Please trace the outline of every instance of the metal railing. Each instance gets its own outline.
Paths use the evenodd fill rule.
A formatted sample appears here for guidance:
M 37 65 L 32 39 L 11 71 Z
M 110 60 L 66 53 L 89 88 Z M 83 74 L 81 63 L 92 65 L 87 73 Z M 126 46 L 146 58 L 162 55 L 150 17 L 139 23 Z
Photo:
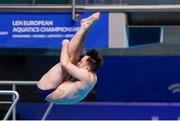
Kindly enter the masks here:
M 73 1 L 73 5 L 38 5 L 23 5 L 25 6 L 19 5 L 10 5 L 12 6 L 6 5 L 1 5 L 0 7 L 0 11 L 8 11 L 12 10 L 16 11 L 20 10 L 21 12 L 22 10 L 29 11 L 42 11 L 40 10 L 47 11 L 64 12 L 75 10 L 73 11 L 78 12 L 84 12 L 84 11 L 88 12 L 88 11 L 92 12 L 96 11 L 103 12 L 180 12 L 180 5 L 92 5 L 76 5 Z
M 12 89 L 15 93 L 16 91 L 16 85 L 36 85 L 37 83 L 37 81 L 16 81 L 10 80 L 12 81 L 4 80 L 0 80 L 0 85 L 12 85 Z M 50 103 L 44 114 L 42 118 L 42 120 L 45 120 L 47 117 L 53 106 L 53 103 Z M 14 109 L 13 107 L 13 120 L 16 120 L 16 107 L 17 106 L 13 105 Z M 14 101 L 14 96 L 13 99 Z M 18 97 L 19 99 L 19 96 Z
M 15 91 L 16 91 L 16 85 L 35 85 L 38 83 L 34 81 L 16 81 L 10 80 L 12 81 L 4 80 L 0 80 L 0 85 L 12 85 L 12 90 Z M 12 112 L 13 120 L 16 120 L 16 107 L 15 105 Z M 14 95 L 13 97 L 13 101 L 15 99 Z
M 13 110 L 13 109 L 16 105 L 19 99 L 19 95 L 18 92 L 14 91 L 10 91 L 0 90 L 0 95 L 14 95 L 15 97 L 12 104 L 6 114 L 3 120 L 8 120 L 8 119 L 10 115 Z
M 50 112 L 54 104 L 52 103 L 50 103 L 43 116 L 41 120 L 45 120 Z
M 72 1 L 71 5 L 40 5 L 36 4 L 36 0 L 32 0 L 32 5 L 0 5 L 0 11 L 23 11 L 53 11 L 57 12 L 62 11 L 71 11 L 72 15 L 72 20 L 76 21 L 77 20 L 78 20 L 79 15 L 75 12 L 81 12 L 85 11 L 98 12 L 96 11 L 103 12 L 124 12 L 122 13 L 131 12 L 180 12 L 180 5 L 76 5 L 76 4 L 75 0 L 72 0 Z

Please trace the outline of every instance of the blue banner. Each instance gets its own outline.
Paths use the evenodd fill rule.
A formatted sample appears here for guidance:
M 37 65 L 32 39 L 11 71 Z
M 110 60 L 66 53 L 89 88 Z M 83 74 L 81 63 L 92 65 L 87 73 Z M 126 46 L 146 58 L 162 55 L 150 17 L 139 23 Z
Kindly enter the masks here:
M 60 48 L 61 46 L 61 41 L 64 39 L 71 39 L 80 26 L 80 21 L 74 22 L 71 17 L 71 13 L 46 12 L 6 12 L 4 13 L 0 13 L 0 48 Z M 85 44 L 85 48 L 107 48 L 108 46 L 108 14 L 106 13 L 101 13 L 101 17 L 100 18 L 90 29 L 87 34 Z M 85 18 L 91 15 L 93 13 L 80 13 L 80 15 L 81 19 Z

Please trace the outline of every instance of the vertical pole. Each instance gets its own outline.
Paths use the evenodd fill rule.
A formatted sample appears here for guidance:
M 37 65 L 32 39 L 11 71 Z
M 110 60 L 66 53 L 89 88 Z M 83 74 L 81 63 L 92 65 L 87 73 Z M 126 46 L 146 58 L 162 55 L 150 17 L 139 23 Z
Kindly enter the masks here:
M 76 16 L 75 5 L 75 0 L 72 0 L 72 20 L 76 21 L 74 20 L 76 20 Z
M 32 5 L 35 5 L 36 4 L 36 0 L 32 0 Z
M 16 119 L 16 106 L 14 106 L 12 115 L 13 117 L 12 116 L 13 121 L 17 120 Z M 16 91 L 16 86 L 17 85 L 13 84 L 13 91 Z M 15 96 L 14 94 L 13 96 L 13 102 L 14 102 L 16 97 Z

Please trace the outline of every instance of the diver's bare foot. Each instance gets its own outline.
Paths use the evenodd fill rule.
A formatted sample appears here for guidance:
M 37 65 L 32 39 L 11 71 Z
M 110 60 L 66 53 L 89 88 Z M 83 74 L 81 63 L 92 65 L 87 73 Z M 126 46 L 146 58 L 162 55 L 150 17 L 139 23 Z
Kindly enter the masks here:
M 86 18 L 81 20 L 81 27 L 85 29 L 88 29 L 95 21 L 99 19 L 100 15 L 100 12 L 96 12 L 98 13 L 95 13 L 90 16 Z

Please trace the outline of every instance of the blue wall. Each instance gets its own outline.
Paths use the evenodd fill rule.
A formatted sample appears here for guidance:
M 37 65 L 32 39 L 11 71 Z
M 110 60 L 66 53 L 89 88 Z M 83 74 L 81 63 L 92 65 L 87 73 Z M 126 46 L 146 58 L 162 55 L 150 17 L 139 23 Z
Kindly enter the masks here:
M 104 63 L 103 67 L 99 70 L 98 76 L 97 93 L 97 100 L 100 101 L 106 101 L 137 102 L 179 102 L 180 100 L 180 93 L 173 93 L 167 89 L 172 84 L 176 83 L 180 83 L 180 56 L 117 56 L 119 57 L 113 56 L 105 56 L 104 59 Z

